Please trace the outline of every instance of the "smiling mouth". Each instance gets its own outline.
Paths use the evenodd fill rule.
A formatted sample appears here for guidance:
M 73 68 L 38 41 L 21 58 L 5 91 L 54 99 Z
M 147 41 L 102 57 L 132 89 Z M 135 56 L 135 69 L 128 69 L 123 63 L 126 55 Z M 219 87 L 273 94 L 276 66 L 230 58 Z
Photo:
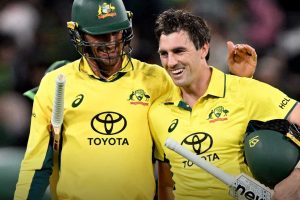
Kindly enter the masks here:
M 99 53 L 98 51 L 98 56 L 100 56 L 100 57 L 109 59 L 118 57 L 118 53 L 116 52 L 109 52 L 111 53 L 107 52 L 100 51 Z
M 179 76 L 181 74 L 183 74 L 181 73 L 185 70 L 181 69 L 177 69 L 173 70 L 170 70 L 171 74 L 174 76 Z

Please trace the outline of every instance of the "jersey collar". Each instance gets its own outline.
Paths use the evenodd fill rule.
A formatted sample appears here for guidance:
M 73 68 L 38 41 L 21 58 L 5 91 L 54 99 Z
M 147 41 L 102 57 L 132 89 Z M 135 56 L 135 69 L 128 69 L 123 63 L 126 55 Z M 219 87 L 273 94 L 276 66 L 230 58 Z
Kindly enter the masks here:
M 212 74 L 210 82 L 207 90 L 203 96 L 207 96 L 209 95 L 217 97 L 224 98 L 225 97 L 226 89 L 226 75 L 221 71 L 216 68 L 211 66 L 212 70 Z

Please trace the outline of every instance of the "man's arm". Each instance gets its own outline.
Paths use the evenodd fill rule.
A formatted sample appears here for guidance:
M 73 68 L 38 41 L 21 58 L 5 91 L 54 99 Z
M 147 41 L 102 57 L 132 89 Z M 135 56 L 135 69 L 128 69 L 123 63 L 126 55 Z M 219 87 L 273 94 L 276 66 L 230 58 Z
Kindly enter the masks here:
M 170 170 L 170 166 L 168 163 L 164 162 L 158 161 L 158 199 L 161 200 L 174 200 L 173 190 L 174 184 L 173 180 L 172 179 L 172 174 Z
M 255 49 L 248 45 L 244 44 L 236 44 L 236 45 L 230 41 L 228 41 L 227 44 L 228 52 L 227 61 L 229 68 L 230 73 L 242 77 L 249 77 L 249 78 L 253 77 L 257 64 L 257 55 L 255 51 Z
M 271 200 L 300 200 L 300 160 L 298 164 L 296 167 L 289 176 L 277 184 L 274 189 L 274 193 Z M 288 120 L 292 123 L 296 124 L 300 127 L 300 104 L 298 103 L 288 117 Z
M 290 175 L 275 186 L 273 195 L 271 199 L 272 200 L 299 200 L 300 198 L 300 168 L 295 168 Z
M 295 107 L 290 114 L 287 119 L 288 119 L 288 121 L 294 124 L 297 124 L 300 128 L 300 103 L 298 103 Z

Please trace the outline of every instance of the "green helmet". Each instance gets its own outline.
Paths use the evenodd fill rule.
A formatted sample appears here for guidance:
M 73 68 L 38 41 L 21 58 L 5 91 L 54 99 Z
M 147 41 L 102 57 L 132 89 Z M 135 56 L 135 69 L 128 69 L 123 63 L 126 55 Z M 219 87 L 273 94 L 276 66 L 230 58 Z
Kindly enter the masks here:
M 292 172 L 296 165 L 299 161 L 300 157 L 300 149 L 298 145 L 290 139 L 288 135 L 291 134 L 297 138 L 299 134 L 299 131 L 292 127 L 287 120 L 272 120 L 267 122 L 251 121 L 248 126 L 248 130 L 244 142 L 244 148 L 245 158 L 251 172 L 256 180 L 273 189 L 275 185 L 281 181 L 285 178 Z
M 130 42 L 133 37 L 132 24 L 131 20 L 132 18 L 132 14 L 130 11 L 126 11 L 124 4 L 121 0 L 74 0 L 72 8 L 72 21 L 67 23 L 68 28 L 71 36 L 71 40 L 80 54 L 86 56 L 86 53 L 89 53 L 89 47 L 94 46 L 107 46 L 122 43 L 124 44 L 124 48 L 128 46 L 128 49 L 122 51 L 122 55 L 125 53 L 131 52 Z M 109 43 L 103 43 L 101 44 L 97 43 L 91 44 L 87 42 L 82 39 L 82 34 L 98 35 L 122 31 L 122 41 L 113 41 Z M 93 55 L 89 55 L 89 57 L 94 59 L 98 59 L 97 57 L 93 57 Z
M 131 28 L 131 21 L 129 17 L 122 1 L 120 0 L 74 0 L 72 8 L 72 21 L 78 23 L 78 29 L 83 32 L 93 35 L 97 35 L 114 32 Z

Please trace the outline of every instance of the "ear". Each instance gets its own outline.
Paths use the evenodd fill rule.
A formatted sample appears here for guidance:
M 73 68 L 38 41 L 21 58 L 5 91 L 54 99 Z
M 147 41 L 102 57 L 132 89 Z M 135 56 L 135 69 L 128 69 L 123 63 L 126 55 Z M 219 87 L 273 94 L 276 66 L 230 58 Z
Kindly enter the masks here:
M 200 51 L 201 49 L 201 58 L 205 59 L 209 52 L 209 43 L 205 43 L 201 48 Z

